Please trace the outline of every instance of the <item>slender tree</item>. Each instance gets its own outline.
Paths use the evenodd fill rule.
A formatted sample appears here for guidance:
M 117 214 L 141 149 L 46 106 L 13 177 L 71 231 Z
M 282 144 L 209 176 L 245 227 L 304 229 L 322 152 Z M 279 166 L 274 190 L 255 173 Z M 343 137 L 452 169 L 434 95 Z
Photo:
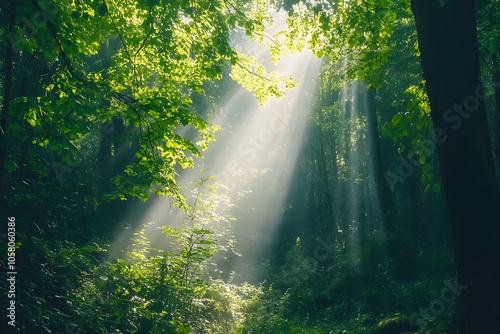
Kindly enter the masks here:
M 5 73 L 3 87 L 4 90 L 0 120 L 0 200 L 1 202 L 2 192 L 4 168 L 7 152 L 7 128 L 11 97 L 13 74 L 12 75 L 13 67 L 13 62 L 14 46 L 12 40 L 7 40 L 7 46 L 5 62 Z M 17 6 L 16 1 L 10 1 L 9 30 L 10 34 L 14 33 L 16 22 L 16 8 Z

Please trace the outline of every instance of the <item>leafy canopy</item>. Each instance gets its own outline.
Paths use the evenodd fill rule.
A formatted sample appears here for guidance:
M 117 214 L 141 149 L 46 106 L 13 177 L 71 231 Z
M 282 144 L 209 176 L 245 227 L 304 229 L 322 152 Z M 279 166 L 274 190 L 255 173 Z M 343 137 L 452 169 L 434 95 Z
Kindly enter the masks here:
M 147 199 L 149 191 L 183 200 L 175 179 L 176 167 L 188 168 L 193 166 L 193 157 L 200 156 L 220 128 L 209 123 L 192 109 L 192 93 L 204 94 L 203 85 L 207 82 L 221 79 L 223 68 L 230 65 L 232 78 L 254 92 L 262 104 L 271 96 L 284 96 L 283 87 L 291 87 L 296 83 L 291 77 L 274 72 L 269 73 L 251 57 L 239 53 L 230 44 L 230 33 L 235 30 L 244 30 L 248 36 L 257 39 L 273 21 L 266 1 L 239 0 L 235 1 L 146 0 L 136 1 L 101 0 L 63 0 L 56 3 L 40 0 L 18 10 L 20 18 L 36 17 L 41 12 L 47 21 L 34 20 L 19 26 L 16 34 L 9 37 L 19 52 L 37 55 L 37 60 L 48 63 L 53 72 L 44 75 L 43 90 L 34 96 L 25 96 L 17 99 L 13 105 L 12 131 L 29 127 L 21 136 L 35 144 L 48 147 L 65 157 L 68 150 L 75 156 L 81 148 L 79 143 L 97 126 L 120 116 L 128 130 L 128 141 L 140 143 L 135 162 L 114 178 L 116 190 L 111 197 L 124 199 L 127 194 Z M 181 137 L 180 130 L 187 127 L 197 129 L 198 139 Z M 72 163 L 63 159 L 64 164 Z

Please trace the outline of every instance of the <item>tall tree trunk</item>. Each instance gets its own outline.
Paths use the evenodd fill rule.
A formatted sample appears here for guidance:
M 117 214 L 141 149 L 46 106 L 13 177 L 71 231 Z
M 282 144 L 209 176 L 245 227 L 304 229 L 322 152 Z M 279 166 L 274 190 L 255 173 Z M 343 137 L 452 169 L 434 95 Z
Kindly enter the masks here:
M 495 97 L 496 119 L 496 155 L 497 173 L 498 181 L 500 184 L 500 71 L 494 72 L 494 89 Z M 496 60 L 493 66 L 498 66 Z
M 456 304 L 459 333 L 500 333 L 500 323 L 497 318 L 500 313 L 500 291 L 498 284 L 500 277 L 500 212 L 500 203 L 487 122 L 485 105 L 480 74 L 474 0 L 441 1 L 437 0 L 412 0 L 411 4 L 416 23 L 422 66 L 431 108 L 431 115 L 436 134 L 440 171 L 452 234 L 458 282 Z
M 330 156 L 328 162 L 331 167 L 330 174 L 332 177 L 330 184 L 331 188 L 332 213 L 333 213 L 332 219 L 334 232 L 336 241 L 339 237 L 339 230 L 341 230 L 341 227 L 339 223 L 339 212 L 338 203 L 340 199 L 338 195 L 339 185 L 338 176 L 337 155 L 336 134 L 333 128 L 328 131 L 328 135 L 326 139 L 329 144 L 330 148 Z
M 331 194 L 331 188 L 330 183 L 328 179 L 328 170 L 326 165 L 325 156 L 327 153 L 325 150 L 323 143 L 322 134 L 320 133 L 318 137 L 319 145 L 319 151 L 315 148 L 314 150 L 316 154 L 319 165 L 319 172 L 322 176 L 324 193 L 323 197 L 325 202 L 327 212 L 325 222 L 323 222 L 327 224 L 328 228 L 332 228 L 332 230 L 327 232 L 336 235 L 338 229 L 334 227 L 334 221 L 333 202 Z
M 114 125 L 112 121 L 108 120 L 100 125 L 99 161 L 100 173 L 99 189 L 100 195 L 109 194 L 113 191 L 113 185 L 111 181 L 113 177 L 112 158 L 112 146 L 114 134 Z M 109 44 L 109 38 L 105 43 L 100 43 L 100 50 L 99 52 L 102 69 L 108 69 L 110 65 Z M 109 101 L 104 101 L 105 106 L 109 108 L 110 104 Z M 106 79 L 108 73 L 104 72 Z
M 13 41 L 8 38 L 5 62 L 5 75 L 3 87 L 4 91 L 3 101 L 0 119 L 0 203 L 2 202 L 3 190 L 3 179 L 5 167 L 5 163 L 7 152 L 7 147 L 8 139 L 7 134 L 8 116 L 10 107 L 12 86 L 13 56 L 14 50 Z M 9 25 L 9 35 L 15 34 L 16 12 L 16 1 L 14 0 L 11 3 L 11 7 Z
M 373 170 L 373 175 L 377 193 L 379 196 L 380 205 L 384 215 L 390 212 L 392 205 L 392 195 L 389 186 L 384 177 L 384 170 L 382 156 L 382 152 L 379 138 L 378 123 L 376 112 L 376 92 L 374 88 L 366 89 L 367 102 L 366 100 L 367 131 L 367 134 L 371 158 L 371 162 Z
M 400 237 L 397 231 L 394 210 L 392 193 L 388 183 L 386 181 L 384 175 L 385 170 L 383 165 L 382 152 L 378 128 L 378 123 L 376 111 L 376 92 L 374 88 L 367 89 L 363 82 L 363 89 L 366 89 L 365 112 L 367 117 L 367 134 L 369 146 L 370 164 L 370 168 L 372 172 L 374 185 L 379 207 L 382 215 L 383 225 L 386 235 L 389 254 L 393 258 L 397 256 L 400 248 L 397 243 L 401 243 Z
M 113 177 L 122 174 L 124 170 L 126 163 L 124 162 L 126 158 L 127 144 L 123 137 L 125 128 L 123 118 L 119 116 L 115 116 L 112 118 L 113 130 Z
M 112 129 L 112 125 L 111 120 L 107 122 L 102 124 L 101 125 L 99 153 L 100 179 L 99 184 L 99 190 L 101 195 L 108 194 L 112 192 L 112 185 L 111 180 L 113 176 L 112 171 L 112 142 L 113 136 Z

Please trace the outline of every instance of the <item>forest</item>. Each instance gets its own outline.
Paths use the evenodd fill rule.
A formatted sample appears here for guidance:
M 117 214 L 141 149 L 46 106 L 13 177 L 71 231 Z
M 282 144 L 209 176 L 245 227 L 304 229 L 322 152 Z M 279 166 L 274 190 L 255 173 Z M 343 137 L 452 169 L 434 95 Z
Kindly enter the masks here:
M 500 334 L 500 66 L 500 0 L 0 0 L 0 243 L 1 333 L 54 334 L 105 333 L 225 333 L 246 334 L 303 333 L 388 334 L 421 333 Z

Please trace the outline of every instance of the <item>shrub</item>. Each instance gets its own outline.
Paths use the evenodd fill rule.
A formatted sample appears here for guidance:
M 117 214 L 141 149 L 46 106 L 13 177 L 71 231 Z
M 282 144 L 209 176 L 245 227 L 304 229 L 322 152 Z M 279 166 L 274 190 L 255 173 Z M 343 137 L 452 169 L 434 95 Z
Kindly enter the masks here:
M 237 286 L 207 277 L 207 265 L 212 263 L 212 258 L 218 250 L 231 248 L 231 238 L 228 218 L 220 214 L 220 204 L 226 204 L 225 199 L 216 194 L 213 187 L 206 187 L 204 191 L 194 190 L 194 203 L 186 209 L 186 220 L 177 228 L 167 226 L 159 227 L 169 242 L 168 251 L 152 248 L 150 242 L 145 236 L 145 229 L 137 233 L 131 249 L 126 252 L 128 258 L 114 260 L 95 269 L 93 279 L 87 281 L 73 297 L 74 305 L 80 305 L 78 314 L 86 314 L 87 321 L 75 324 L 80 328 L 97 333 L 118 331 L 125 333 L 228 333 L 243 320 L 242 314 L 248 303 L 257 292 L 256 288 L 247 284 Z M 227 246 L 222 243 L 223 238 L 229 238 Z M 205 179 L 198 183 L 201 187 Z

